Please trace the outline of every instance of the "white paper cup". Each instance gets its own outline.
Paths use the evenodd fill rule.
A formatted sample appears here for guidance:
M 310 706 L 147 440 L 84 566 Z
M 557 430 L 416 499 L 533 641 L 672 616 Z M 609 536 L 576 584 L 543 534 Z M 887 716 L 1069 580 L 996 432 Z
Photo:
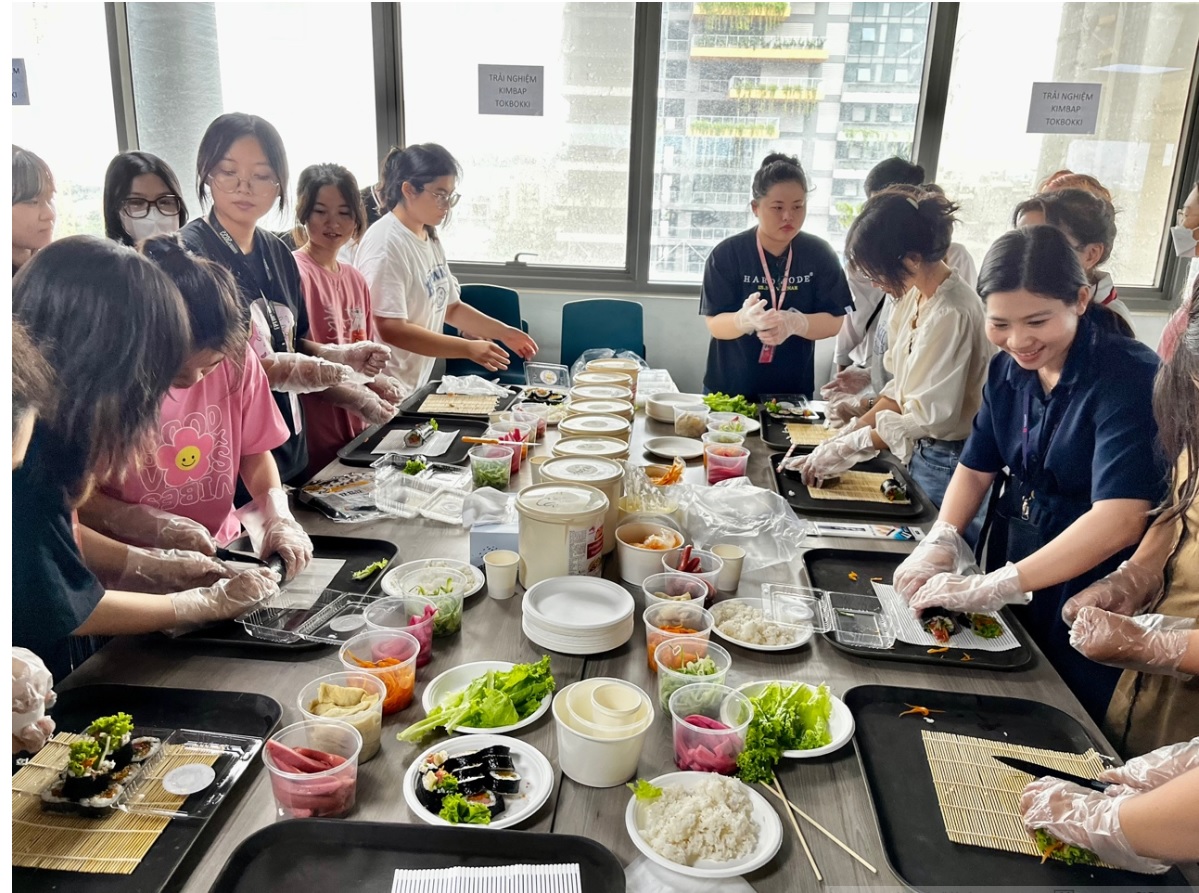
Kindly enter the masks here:
M 520 560 L 520 556 L 515 552 L 508 550 L 495 550 L 484 554 L 484 561 L 488 595 L 495 599 L 508 599 L 514 595 Z
M 746 554 L 742 547 L 730 544 L 718 544 L 711 547 L 711 552 L 723 560 L 724 564 L 717 577 L 716 586 L 719 592 L 736 592 L 738 588 Z
M 555 456 L 551 454 L 541 455 L 531 457 L 529 462 L 532 484 L 538 484 L 543 482 L 541 475 L 541 465 Z

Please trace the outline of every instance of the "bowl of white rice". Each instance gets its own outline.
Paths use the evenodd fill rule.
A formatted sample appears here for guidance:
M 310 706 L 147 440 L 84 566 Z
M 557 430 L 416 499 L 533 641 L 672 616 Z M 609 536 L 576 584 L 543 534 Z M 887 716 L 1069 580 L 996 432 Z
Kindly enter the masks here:
M 703 772 L 676 772 L 654 778 L 650 783 L 662 790 L 661 796 L 651 800 L 630 799 L 626 812 L 626 826 L 632 842 L 650 860 L 680 874 L 702 878 L 733 877 L 751 872 L 769 862 L 779 850 L 782 840 L 782 825 L 777 813 L 761 795 L 734 778 Z

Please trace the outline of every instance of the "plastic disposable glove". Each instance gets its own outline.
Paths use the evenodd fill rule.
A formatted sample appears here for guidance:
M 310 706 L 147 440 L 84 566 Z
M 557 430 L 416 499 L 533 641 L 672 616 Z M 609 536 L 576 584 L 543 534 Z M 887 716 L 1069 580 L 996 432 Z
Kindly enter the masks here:
M 1127 761 L 1123 766 L 1106 769 L 1099 776 L 1099 780 L 1115 783 L 1125 789 L 1142 793 L 1156 788 L 1191 769 L 1199 769 L 1199 737 L 1190 740 L 1168 745 Z M 1111 794 L 1115 789 L 1109 788 L 1107 793 Z
M 229 579 L 220 580 L 212 586 L 192 589 L 170 595 L 175 612 L 176 624 L 170 631 L 175 636 L 212 622 L 238 617 L 260 602 L 278 593 L 279 577 L 273 570 L 263 567 L 257 567 L 244 571 Z
M 1126 791 L 1115 796 L 1088 790 L 1072 783 L 1050 778 L 1041 778 L 1029 784 L 1022 793 L 1020 804 L 1025 826 L 1029 831 L 1043 830 L 1059 840 L 1091 851 L 1107 864 L 1143 873 L 1160 874 L 1168 870 L 1170 865 L 1136 854 L 1121 829 L 1119 813 L 1124 801 L 1138 794 Z
M 799 470 L 804 484 L 810 487 L 821 487 L 826 480 L 837 477 L 862 462 L 877 456 L 880 451 L 872 444 L 872 429 L 868 427 L 858 427 L 841 436 L 828 440 L 821 444 L 809 455 L 790 458 L 783 463 L 784 469 Z
M 276 391 L 297 394 L 320 392 L 347 381 L 355 374 L 352 368 L 344 364 L 331 362 L 318 357 L 292 352 L 280 352 L 272 355 L 270 367 L 266 369 L 271 388 Z
M 369 341 L 359 341 L 348 344 L 323 344 L 320 349 L 322 357 L 331 362 L 343 364 L 350 367 L 355 371 L 370 376 L 375 375 L 383 370 L 391 356 L 390 349 L 386 344 Z
M 1062 616 L 1067 625 L 1072 625 L 1080 610 L 1087 606 L 1094 606 L 1107 611 L 1130 616 L 1135 614 L 1159 594 L 1164 586 L 1164 578 L 1161 572 L 1148 569 L 1140 565 L 1125 561 L 1113 572 L 1092 584 L 1069 599 L 1063 607 Z
M 148 592 L 171 593 L 198 586 L 207 586 L 232 575 L 224 564 L 209 556 L 193 551 L 148 549 L 129 547 L 126 553 L 126 564 L 116 580 L 110 584 L 111 588 Z
M 386 374 L 377 374 L 372 381 L 365 385 L 384 401 L 397 406 L 403 399 L 405 395 L 402 384 L 396 379 Z
M 389 421 L 396 415 L 397 409 L 395 405 L 386 401 L 366 385 L 347 383 L 329 389 L 322 393 L 322 398 L 361 417 L 372 425 L 384 424 Z
M 1091 660 L 1110 666 L 1153 674 L 1187 676 L 1178 670 L 1188 648 L 1190 635 L 1196 630 L 1196 619 L 1153 614 L 1129 617 L 1088 605 L 1080 610 L 1070 630 L 1070 645 Z
M 114 499 L 104 500 L 103 511 L 94 520 L 97 530 L 118 539 L 122 542 L 167 549 L 178 549 L 198 552 L 208 556 L 214 554 L 218 545 L 209 530 L 199 522 L 142 504 L 124 503 Z
M 263 539 L 259 554 L 263 558 L 269 559 L 271 555 L 277 554 L 284 560 L 287 580 L 294 579 L 311 561 L 313 554 L 313 546 L 307 534 L 295 520 L 290 511 L 286 494 L 282 489 L 272 487 L 258 503 L 263 515 L 264 525 Z
M 893 578 L 894 589 L 909 603 L 919 590 L 934 576 L 943 573 L 963 573 L 973 565 L 974 557 L 971 549 L 954 526 L 944 521 L 936 521 L 926 536 L 919 542 L 913 551 L 898 567 Z
M 940 606 L 954 611 L 988 613 L 993 612 L 1007 604 L 1027 604 L 1031 599 L 1031 593 L 1026 592 L 1020 580 L 1016 566 L 1010 562 L 1003 567 L 988 574 L 961 575 L 949 573 L 938 574 L 930 579 L 909 602 L 911 608 L 917 612 Z
M 734 319 L 737 329 L 744 334 L 751 334 L 764 328 L 763 324 L 766 313 L 767 302 L 760 297 L 760 293 L 756 292 L 746 298 L 740 310 L 736 312 Z
M 859 394 L 871 386 L 872 382 L 872 377 L 869 370 L 859 366 L 851 366 L 836 374 L 833 379 L 822 387 L 820 391 L 822 397 L 829 400 L 835 394 Z
M 12 741 L 13 753 L 24 751 L 37 752 L 54 732 L 55 727 L 52 719 L 43 715 L 46 709 L 53 706 L 56 700 L 52 676 L 40 658 L 30 650 L 18 647 L 12 647 Z
M 834 393 L 828 399 L 826 407 L 826 414 L 830 424 L 834 427 L 839 427 L 865 414 L 870 408 L 870 397 L 844 393 Z
M 806 315 L 796 310 L 790 309 L 783 311 L 771 310 L 766 313 L 763 322 L 765 328 L 759 331 L 759 338 L 766 346 L 776 346 L 793 336 L 802 337 L 807 333 L 809 326 L 809 321 Z

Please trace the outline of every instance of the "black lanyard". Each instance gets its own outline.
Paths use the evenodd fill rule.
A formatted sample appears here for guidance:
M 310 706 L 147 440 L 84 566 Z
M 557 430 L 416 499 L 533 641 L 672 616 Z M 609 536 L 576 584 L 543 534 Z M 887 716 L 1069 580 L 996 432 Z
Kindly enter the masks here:
M 1025 389 L 1023 402 L 1021 483 L 1023 492 L 1021 506 L 1022 520 L 1029 520 L 1031 504 L 1036 499 L 1036 493 L 1032 488 L 1043 467 L 1055 435 L 1060 425 L 1064 411 L 1060 414 L 1057 421 L 1051 423 L 1050 414 L 1052 395 L 1045 407 L 1039 439 L 1043 445 L 1043 449 L 1039 450 L 1035 470 L 1030 469 L 1030 437 L 1032 389 Z M 1044 435 L 1048 427 L 1048 437 Z M 1038 384 L 1034 380 L 1033 387 Z
M 256 285 L 257 280 L 249 266 L 248 260 L 240 247 L 219 221 L 213 208 L 207 219 L 210 226 L 230 251 L 237 269 L 245 283 L 247 288 L 256 287 L 262 302 L 263 310 L 270 332 L 272 348 L 275 352 L 287 352 L 289 349 L 284 331 L 272 301 L 261 287 Z M 266 246 L 260 244 L 256 253 L 262 264 L 268 288 L 272 291 L 278 290 L 267 256 Z

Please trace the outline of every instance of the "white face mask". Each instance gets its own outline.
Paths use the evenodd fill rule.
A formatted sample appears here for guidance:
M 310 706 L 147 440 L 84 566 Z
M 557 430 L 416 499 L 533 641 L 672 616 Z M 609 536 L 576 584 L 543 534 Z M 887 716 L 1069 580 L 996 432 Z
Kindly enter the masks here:
M 165 215 L 156 208 L 150 207 L 147 217 L 135 218 L 129 216 L 122 210 L 119 215 L 125 231 L 135 243 L 156 235 L 165 235 L 177 232 L 180 227 L 178 216 L 171 216 Z
M 1196 257 L 1197 245 L 1198 244 L 1193 231 L 1189 228 L 1181 225 L 1170 227 L 1170 232 L 1176 254 L 1180 257 Z

